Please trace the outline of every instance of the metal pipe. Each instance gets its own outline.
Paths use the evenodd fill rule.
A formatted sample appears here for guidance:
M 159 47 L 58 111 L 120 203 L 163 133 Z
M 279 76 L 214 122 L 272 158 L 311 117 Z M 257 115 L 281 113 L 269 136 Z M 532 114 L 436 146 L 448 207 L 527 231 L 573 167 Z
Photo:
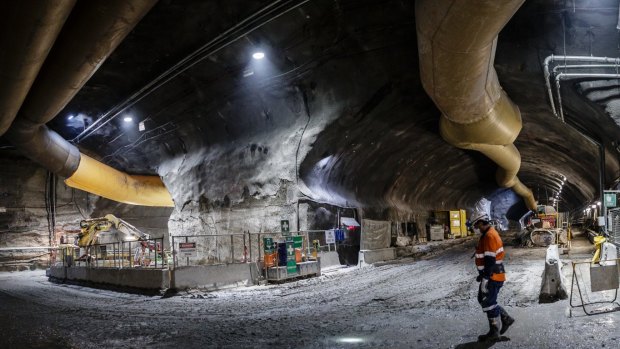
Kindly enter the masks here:
M 614 64 L 600 64 L 598 65 L 558 65 L 553 68 L 553 73 L 555 74 L 561 69 L 594 69 L 613 68 L 620 69 L 620 65 Z
M 552 63 L 559 60 L 566 62 L 586 62 L 607 63 L 611 63 L 615 65 L 620 65 L 620 58 L 599 57 L 585 56 L 557 56 L 553 54 L 545 58 L 543 65 L 545 82 L 546 85 L 550 103 L 552 110 L 555 116 L 558 116 L 551 87 L 549 66 Z
M 499 165 L 496 175 L 499 186 L 512 188 L 516 193 L 522 196 L 528 208 L 535 211 L 537 205 L 532 192 L 516 177 L 521 161 L 519 152 L 513 144 L 522 127 L 520 112 L 502 89 L 493 66 L 498 33 L 522 4 L 524 0 L 495 1 L 491 0 L 459 1 L 446 1 L 418 0 L 416 4 L 416 17 L 421 79 L 425 90 L 441 111 L 440 130 L 442 137 L 449 143 L 460 148 L 480 151 Z
M 0 137 L 4 134 L 10 126 L 15 118 L 42 65 L 76 1 L 75 0 L 53 1 L 22 0 L 24 1 L 7 1 L 0 3 L 0 11 L 3 15 L 3 24 L 4 30 L 0 30 L 0 42 L 6 43 L 4 53 L 0 55 L 0 75 L 2 79 L 0 86 Z
M 610 79 L 620 79 L 620 74 L 612 74 L 590 73 L 560 73 L 555 76 L 555 84 L 556 92 L 558 99 L 558 105 L 560 113 L 560 118 L 564 123 L 564 116 L 561 95 L 561 85 L 560 81 L 563 79 L 572 78 L 587 78 Z
M 66 23 L 29 92 L 12 126 L 6 134 L 8 140 L 28 157 L 53 172 L 64 177 L 69 177 L 65 182 L 70 186 L 124 203 L 154 206 L 173 206 L 172 199 L 158 176 L 130 176 L 84 155 L 80 154 L 79 150 L 56 133 L 48 129 L 45 124 L 50 121 L 62 110 L 126 36 L 152 7 L 157 0 L 94 0 L 76 5 L 73 15 Z M 112 177 L 101 178 L 102 172 Z

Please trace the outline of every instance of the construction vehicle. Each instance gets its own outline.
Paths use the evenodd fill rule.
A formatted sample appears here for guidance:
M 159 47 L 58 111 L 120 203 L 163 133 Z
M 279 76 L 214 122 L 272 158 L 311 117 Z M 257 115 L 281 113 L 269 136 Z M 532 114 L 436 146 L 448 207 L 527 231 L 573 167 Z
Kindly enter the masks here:
M 127 222 L 111 214 L 102 217 L 82 220 L 80 223 L 81 230 L 78 236 L 78 246 L 82 249 L 84 249 L 83 254 L 76 260 L 91 262 L 95 259 L 92 255 L 92 247 L 106 245 L 106 256 L 111 255 L 120 258 L 124 258 L 125 244 L 129 246 L 126 252 L 132 254 L 129 258 L 132 266 L 144 266 L 149 264 L 150 260 L 145 257 L 146 250 L 153 251 L 161 257 L 162 261 L 166 260 L 162 245 L 151 240 L 150 235 L 141 231 Z M 132 247 L 131 242 L 137 242 Z M 110 246 L 113 250 L 111 251 L 107 250 Z
M 553 206 L 539 205 L 536 212 L 527 220 L 525 228 L 516 236 L 517 242 L 524 246 L 533 247 L 533 246 L 546 247 L 552 244 L 557 244 L 563 247 L 567 246 L 569 242 L 567 229 L 559 226 L 559 215 Z

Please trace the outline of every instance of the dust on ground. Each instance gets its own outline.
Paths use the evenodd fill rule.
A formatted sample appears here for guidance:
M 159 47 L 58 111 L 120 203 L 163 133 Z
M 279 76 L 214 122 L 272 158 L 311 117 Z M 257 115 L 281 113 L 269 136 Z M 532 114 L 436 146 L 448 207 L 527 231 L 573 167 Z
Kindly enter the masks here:
M 328 270 L 320 277 L 277 285 L 244 287 L 213 292 L 191 291 L 168 298 L 135 295 L 68 285 L 50 283 L 41 271 L 0 274 L 0 347 L 19 348 L 228 348 L 489 348 L 476 342 L 477 336 L 487 331 L 486 319 L 476 301 L 477 285 L 475 278 L 477 273 L 471 256 L 475 241 L 469 241 L 418 259 L 409 258 L 378 266 L 363 268 L 341 268 Z M 577 312 L 568 318 L 568 300 L 550 304 L 538 304 L 538 295 L 544 263 L 545 248 L 527 249 L 507 246 L 505 262 L 508 280 L 500 293 L 500 302 L 517 320 L 504 341 L 494 344 L 495 348 L 586 348 L 592 345 L 614 347 L 620 346 L 620 332 L 615 326 L 620 317 L 616 312 L 589 318 Z

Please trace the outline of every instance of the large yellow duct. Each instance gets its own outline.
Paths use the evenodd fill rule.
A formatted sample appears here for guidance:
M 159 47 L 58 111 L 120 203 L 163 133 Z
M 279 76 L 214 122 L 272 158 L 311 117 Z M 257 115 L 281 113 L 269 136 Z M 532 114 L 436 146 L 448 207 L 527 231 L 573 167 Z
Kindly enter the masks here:
M 64 181 L 68 186 L 79 189 L 116 201 L 136 205 L 173 207 L 174 204 L 168 191 L 158 176 L 146 176 L 128 175 L 102 163 L 84 154 L 81 154 L 78 168 L 72 176 Z
M 494 67 L 495 48 L 498 34 L 525 0 L 454 0 L 450 1 L 418 0 L 416 4 L 416 17 L 421 79 L 424 88 L 441 111 L 440 130 L 442 137 L 451 144 L 459 148 L 475 150 L 483 153 L 499 166 L 496 176 L 499 185 L 511 188 L 523 198 L 528 208 L 534 210 L 537 204 L 530 189 L 521 183 L 517 176 L 521 161 L 520 155 L 513 143 L 522 128 L 520 111 L 501 88 Z
M 29 158 L 60 176 L 67 177 L 66 185 L 124 203 L 149 206 L 173 206 L 171 196 L 158 176 L 137 176 L 123 173 L 80 153 L 76 147 L 44 125 L 51 120 L 60 112 L 143 17 L 155 4 L 157 0 L 94 0 L 79 2 L 72 11 L 59 36 L 55 36 L 64 22 L 75 1 L 35 1 L 37 11 L 47 15 L 42 17 L 37 13 L 36 18 L 48 18 L 45 23 L 37 23 L 31 31 L 34 35 L 49 29 L 44 39 L 31 43 L 26 40 L 34 40 L 23 35 L 15 39 L 24 47 L 34 46 L 31 50 L 38 56 L 25 59 L 37 60 L 29 65 L 26 73 L 20 74 L 34 79 L 33 73 L 39 72 L 34 83 L 26 81 L 15 90 L 13 96 L 21 95 L 26 86 L 29 90 L 23 103 L 23 95 L 18 102 L 21 107 L 17 116 L 6 134 L 6 138 Z M 11 2 L 12 7 L 20 8 L 21 2 Z M 40 57 L 44 52 L 46 56 L 42 69 L 38 70 L 44 57 Z M 53 41 L 51 52 L 46 54 Z M 6 105 L 0 98 L 0 106 Z M 26 50 L 22 47 L 18 53 Z M 0 97 L 4 94 L 0 88 Z

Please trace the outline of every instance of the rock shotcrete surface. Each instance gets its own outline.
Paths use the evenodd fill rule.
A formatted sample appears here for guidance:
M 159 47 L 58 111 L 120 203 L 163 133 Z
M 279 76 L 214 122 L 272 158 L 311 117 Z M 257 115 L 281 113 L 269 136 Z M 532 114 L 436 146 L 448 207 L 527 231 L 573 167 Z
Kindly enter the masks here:
M 182 293 L 169 298 L 143 296 L 50 283 L 40 271 L 0 274 L 0 347 L 23 348 L 220 348 L 489 348 L 475 343 L 478 334 L 486 332 L 486 320 L 476 301 L 477 285 L 470 255 L 473 245 L 471 241 L 417 260 L 403 259 L 395 263 L 361 269 L 349 268 L 326 270 L 322 276 L 278 285 L 243 287 L 207 293 L 197 290 Z M 573 311 L 573 317 L 568 317 L 568 301 L 542 305 L 537 303 L 545 249 L 534 250 L 507 248 L 508 281 L 501 293 L 500 301 L 517 320 L 502 342 L 496 344 L 494 348 L 585 348 L 596 342 L 596 346 L 617 347 L 620 337 L 616 324 L 620 317 L 617 313 L 588 317 L 579 311 Z

